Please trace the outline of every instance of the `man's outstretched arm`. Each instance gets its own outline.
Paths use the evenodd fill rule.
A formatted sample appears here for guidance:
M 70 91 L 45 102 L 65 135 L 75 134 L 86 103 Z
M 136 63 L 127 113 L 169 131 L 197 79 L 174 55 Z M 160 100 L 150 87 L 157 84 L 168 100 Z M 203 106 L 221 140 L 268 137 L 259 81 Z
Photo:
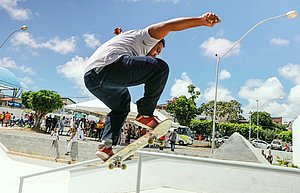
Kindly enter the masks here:
M 173 19 L 162 22 L 149 26 L 149 33 L 153 38 L 160 39 L 164 38 L 169 32 L 174 31 L 179 31 L 194 27 L 205 26 L 212 27 L 216 24 L 221 22 L 221 21 L 216 14 L 208 12 L 198 17 L 185 17 Z

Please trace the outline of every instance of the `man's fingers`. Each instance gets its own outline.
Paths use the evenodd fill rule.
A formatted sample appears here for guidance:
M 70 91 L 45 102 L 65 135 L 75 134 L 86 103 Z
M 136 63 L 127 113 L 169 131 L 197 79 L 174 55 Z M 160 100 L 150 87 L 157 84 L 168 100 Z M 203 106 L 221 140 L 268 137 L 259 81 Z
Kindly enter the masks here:
M 216 14 L 212 13 L 207 13 L 206 18 L 207 21 L 211 23 L 220 23 L 221 21 Z

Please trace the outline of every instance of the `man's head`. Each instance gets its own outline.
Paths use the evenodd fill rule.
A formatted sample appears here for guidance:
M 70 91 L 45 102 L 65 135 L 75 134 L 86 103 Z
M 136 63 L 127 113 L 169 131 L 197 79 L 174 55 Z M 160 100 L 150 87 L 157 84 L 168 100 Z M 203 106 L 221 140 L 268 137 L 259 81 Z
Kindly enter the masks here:
M 149 52 L 147 55 L 147 56 L 155 58 L 158 54 L 159 55 L 162 50 L 165 46 L 165 40 L 163 39 L 161 39 Z

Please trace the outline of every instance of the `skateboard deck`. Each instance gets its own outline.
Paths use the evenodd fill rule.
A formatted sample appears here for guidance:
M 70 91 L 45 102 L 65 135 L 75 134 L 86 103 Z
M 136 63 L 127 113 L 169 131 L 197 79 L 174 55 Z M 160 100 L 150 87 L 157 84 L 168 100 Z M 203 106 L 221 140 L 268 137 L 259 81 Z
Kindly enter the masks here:
M 103 164 L 108 166 L 109 169 L 120 168 L 124 170 L 128 167 L 123 163 L 124 161 L 125 160 L 131 156 L 133 156 L 136 152 L 149 144 L 153 144 L 158 138 L 166 134 L 171 127 L 172 121 L 168 119 L 163 121 L 158 125 L 151 131 L 150 131 L 122 149 L 108 159 Z

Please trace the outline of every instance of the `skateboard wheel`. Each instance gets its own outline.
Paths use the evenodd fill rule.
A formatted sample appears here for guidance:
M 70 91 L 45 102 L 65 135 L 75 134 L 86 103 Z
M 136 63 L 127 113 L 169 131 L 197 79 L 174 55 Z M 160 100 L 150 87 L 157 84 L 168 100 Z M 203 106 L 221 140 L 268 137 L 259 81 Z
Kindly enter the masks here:
M 122 170 L 123 170 L 127 169 L 127 165 L 126 164 L 122 164 L 121 166 Z
M 111 170 L 114 169 L 114 164 L 110 164 L 107 166 L 109 167 L 107 168 Z
M 153 138 L 149 138 L 148 140 L 148 144 L 153 144 L 154 142 Z

